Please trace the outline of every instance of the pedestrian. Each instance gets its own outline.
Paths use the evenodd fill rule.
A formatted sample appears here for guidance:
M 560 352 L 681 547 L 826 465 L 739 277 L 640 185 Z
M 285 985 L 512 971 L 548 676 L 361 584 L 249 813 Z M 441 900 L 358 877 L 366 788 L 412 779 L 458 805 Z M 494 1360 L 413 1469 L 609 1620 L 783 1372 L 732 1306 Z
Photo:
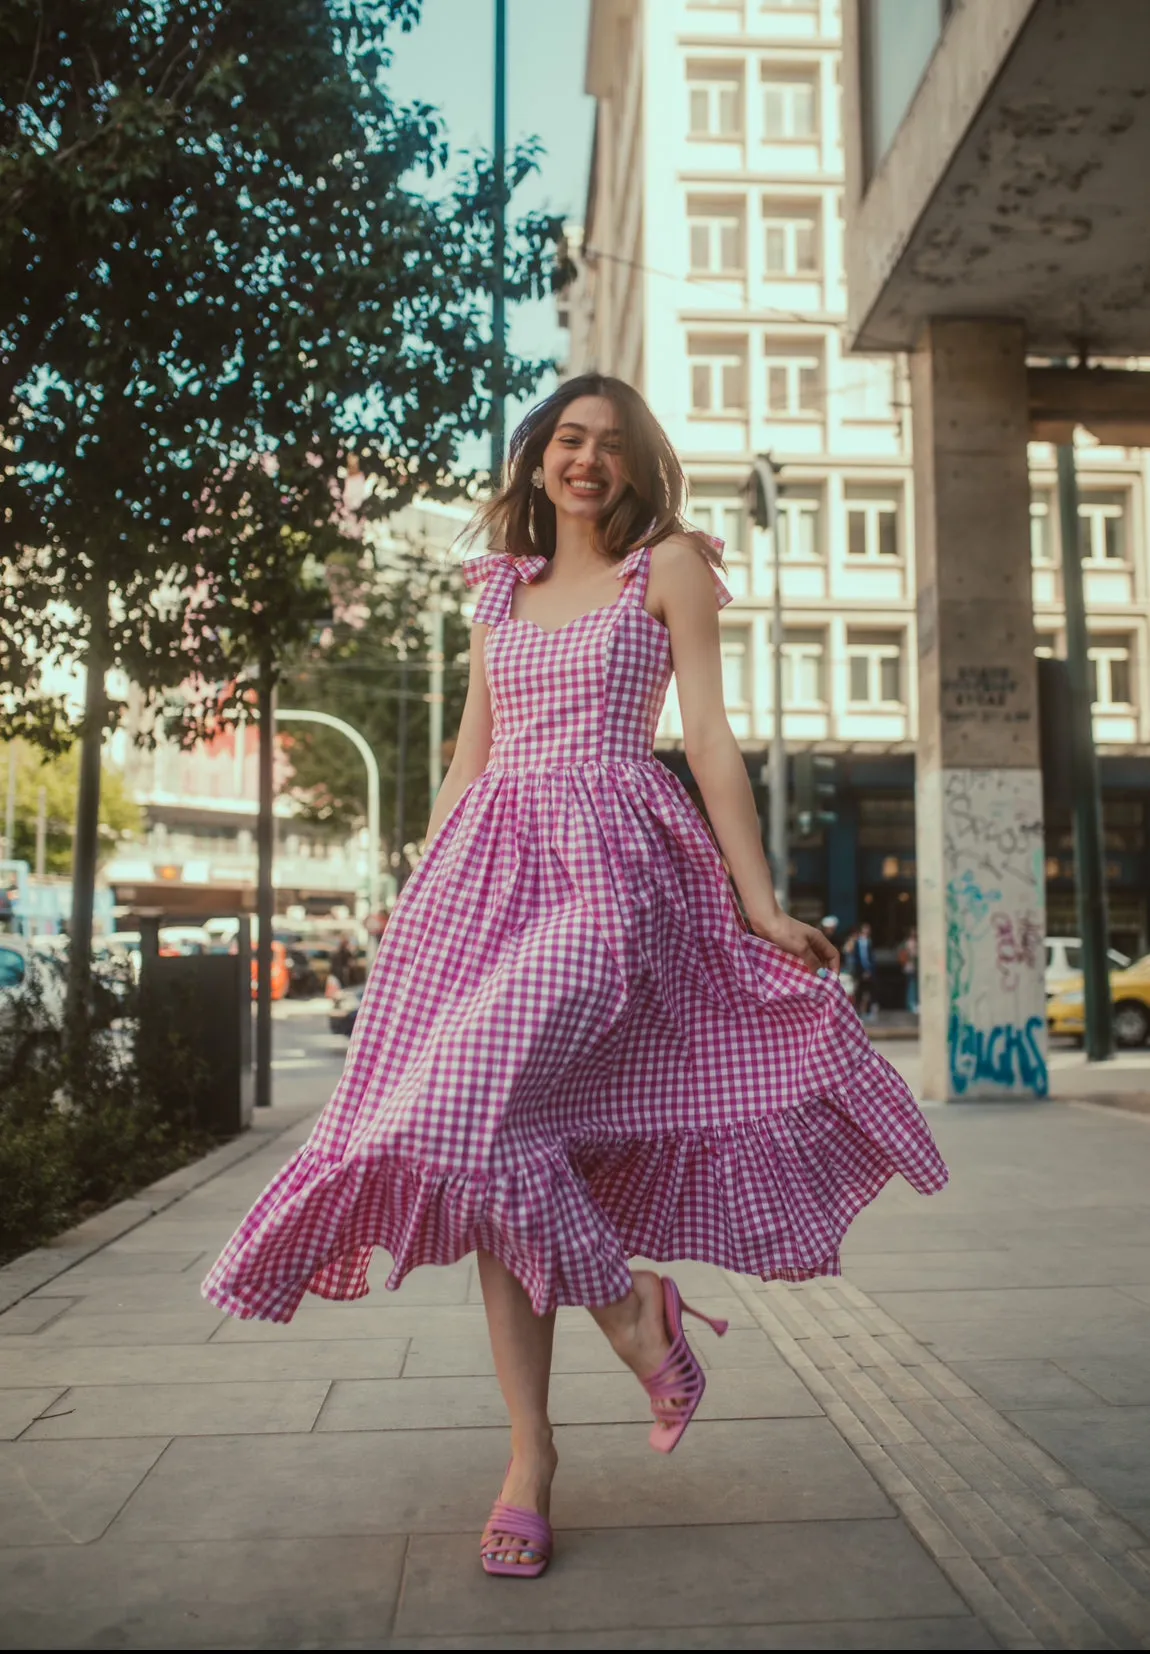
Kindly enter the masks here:
M 331 956 L 330 972 L 342 990 L 349 985 L 353 955 L 347 935 L 341 935 L 337 945 Z
M 860 1017 L 867 1021 L 874 1021 L 878 1015 L 874 988 L 875 970 L 875 957 L 871 927 L 868 922 L 863 922 L 859 927 L 855 943 L 856 972 L 855 977 L 855 1005 Z
M 918 988 L 918 948 L 916 927 L 912 927 L 899 951 L 899 961 L 905 977 L 906 993 L 905 1003 L 908 1013 L 917 1016 L 919 1011 Z
M 471 638 L 471 676 L 455 753 L 428 822 L 426 852 L 400 894 L 370 974 L 340 1083 L 308 1140 L 261 1196 L 206 1278 L 205 1296 L 231 1315 L 289 1321 L 307 1290 L 332 1299 L 361 1298 L 375 1246 L 390 1252 L 392 1289 L 418 1264 L 449 1264 L 476 1251 L 496 1371 L 510 1417 L 511 1461 L 481 1544 L 485 1571 L 535 1578 L 551 1559 L 550 1490 L 557 1463 L 547 1408 L 556 1306 L 585 1306 L 651 1398 L 653 1447 L 668 1453 L 682 1437 L 703 1394 L 704 1374 L 683 1332 L 684 1306 L 672 1278 L 628 1267 L 631 1257 L 698 1259 L 760 1277 L 796 1280 L 837 1273 L 845 1228 L 895 1171 L 925 1194 L 943 1186 L 947 1170 L 904 1081 L 871 1045 L 835 976 L 836 950 L 819 931 L 785 914 L 776 901 L 745 765 L 723 709 L 718 609 L 730 599 L 717 571 L 719 544 L 689 530 L 680 512 L 684 481 L 675 453 L 640 396 L 620 381 L 592 375 L 571 380 L 529 413 L 512 438 L 507 481 L 477 521 L 498 549 L 465 564 L 467 582 L 482 587 Z M 687 760 L 706 802 L 714 838 L 652 746 L 675 664 Z M 726 857 L 748 918 L 742 923 L 720 859 Z
M 819 927 L 823 934 L 832 945 L 836 945 L 839 922 L 837 916 L 829 914 L 823 917 L 820 921 Z

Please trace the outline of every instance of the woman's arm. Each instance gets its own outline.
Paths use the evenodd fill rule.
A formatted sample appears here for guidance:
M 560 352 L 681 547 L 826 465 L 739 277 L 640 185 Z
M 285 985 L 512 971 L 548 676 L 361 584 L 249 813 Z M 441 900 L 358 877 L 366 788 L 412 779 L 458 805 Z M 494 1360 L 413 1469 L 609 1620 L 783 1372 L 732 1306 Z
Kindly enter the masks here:
M 751 929 L 813 967 L 838 968 L 838 955 L 829 940 L 819 931 L 781 912 L 763 846 L 753 794 L 740 749 L 727 720 L 723 694 L 720 631 L 712 581 L 700 552 L 686 539 L 674 535 L 651 553 L 651 599 L 668 628 L 682 714 L 686 757 L 701 790 L 717 840 L 737 886 Z
M 452 760 L 434 802 L 425 837 L 427 847 L 466 790 L 485 768 L 490 751 L 492 736 L 492 715 L 485 668 L 485 641 L 488 627 L 474 624 L 471 631 L 468 689 Z

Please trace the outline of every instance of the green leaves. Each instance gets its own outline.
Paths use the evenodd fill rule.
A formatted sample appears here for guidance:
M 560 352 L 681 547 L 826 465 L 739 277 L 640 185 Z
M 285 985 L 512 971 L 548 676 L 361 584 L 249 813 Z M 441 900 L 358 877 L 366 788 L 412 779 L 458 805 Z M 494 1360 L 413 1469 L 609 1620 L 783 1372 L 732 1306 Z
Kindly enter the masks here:
M 448 494 L 460 442 L 484 429 L 489 411 L 490 162 L 472 161 L 447 194 L 421 195 L 416 182 L 443 169 L 447 148 L 434 110 L 395 102 L 386 86 L 388 27 L 412 28 L 419 18 L 415 0 L 259 0 L 41 0 L 8 0 L 0 25 L 0 546 L 5 582 L 0 632 L 0 670 L 12 690 L 4 714 L 30 733 L 59 728 L 40 678 L 49 653 L 82 654 L 91 614 L 105 614 L 111 593 L 110 656 L 153 700 L 176 683 L 228 680 L 266 646 L 278 653 L 303 643 L 326 596 L 304 577 L 308 560 L 322 564 L 348 539 L 333 490 L 348 448 L 376 478 L 376 497 L 393 510 L 420 492 Z M 557 223 L 533 214 L 509 238 L 508 297 L 545 290 Z M 543 364 L 510 362 L 505 390 L 523 395 Z M 508 159 L 512 183 L 538 162 L 530 144 Z

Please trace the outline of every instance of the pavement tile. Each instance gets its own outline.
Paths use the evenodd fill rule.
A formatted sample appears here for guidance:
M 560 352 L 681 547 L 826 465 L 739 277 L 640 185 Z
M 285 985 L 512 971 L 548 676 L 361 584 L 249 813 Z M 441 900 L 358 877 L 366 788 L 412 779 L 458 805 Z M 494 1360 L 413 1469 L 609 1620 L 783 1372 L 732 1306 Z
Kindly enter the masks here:
M 155 1439 L 72 1443 L 18 1441 L 0 1445 L 0 1546 L 32 1546 L 85 1545 L 99 1537 L 164 1452 L 166 1439 Z
M 376 1536 L 366 1539 L 265 1540 L 117 1546 L 107 1542 L 72 1549 L 17 1549 L 0 1555 L 0 1598 L 4 1602 L 0 1647 L 10 1649 L 109 1648 L 140 1649 L 381 1647 L 390 1624 L 402 1572 L 405 1540 Z
M 21 1385 L 129 1385 L 147 1383 L 232 1383 L 312 1379 L 398 1378 L 408 1345 L 407 1339 L 315 1341 L 261 1345 L 191 1344 L 135 1346 L 53 1346 L 28 1338 L 15 1353 L 9 1346 L 0 1351 L 0 1382 Z
M 403 1371 L 403 1377 L 466 1376 L 484 1376 L 495 1373 L 485 1322 L 479 1323 L 473 1332 L 448 1334 L 440 1332 L 441 1320 L 425 1317 L 423 1325 L 434 1330 L 414 1333 Z M 588 1319 L 578 1331 L 561 1324 L 557 1330 L 552 1368 L 553 1373 L 578 1372 L 619 1373 L 622 1365 L 604 1336 Z
M 1115 1510 L 1140 1524 L 1150 1504 L 1150 1406 L 1096 1406 L 1092 1408 L 1011 1410 L 1008 1416 L 1083 1483 L 1109 1503 Z
M 624 1645 L 618 1631 L 519 1633 L 459 1637 L 399 1637 L 388 1642 L 389 1650 L 451 1649 L 560 1650 L 600 1649 L 655 1650 L 722 1650 L 726 1649 L 799 1650 L 990 1650 L 999 1646 L 976 1619 L 955 1617 L 940 1618 L 910 1618 L 757 1625 L 720 1624 L 655 1631 L 628 1629 Z
M 216 1342 L 259 1343 L 318 1339 L 412 1337 L 433 1325 L 437 1334 L 486 1337 L 486 1318 L 481 1306 L 456 1305 L 434 1308 L 397 1301 L 397 1295 L 388 1294 L 392 1302 L 382 1306 L 338 1303 L 308 1296 L 290 1322 L 282 1323 L 251 1319 L 224 1318 L 216 1335 Z
M 118 1520 L 116 1534 L 157 1539 L 302 1536 L 308 1534 L 459 1531 L 480 1528 L 506 1468 L 506 1435 L 493 1429 L 367 1431 L 178 1439 Z M 645 1425 L 560 1428 L 556 1437 L 564 1467 L 555 1494 L 555 1521 L 578 1526 L 812 1520 L 832 1516 L 891 1517 L 894 1509 L 827 1419 L 701 1421 L 671 1463 L 649 1450 Z
M 71 1315 L 76 1318 L 114 1314 L 199 1313 L 205 1305 L 200 1289 L 199 1273 L 184 1272 L 175 1274 L 141 1274 L 82 1281 L 67 1277 L 70 1290 L 75 1294 Z M 53 1301 L 46 1290 L 25 1301 L 30 1304 L 46 1304 Z
M 474 1533 L 414 1537 L 410 1545 L 395 1636 L 473 1636 L 577 1631 L 626 1633 L 624 1646 L 631 1647 L 631 1630 L 674 1630 L 683 1625 L 732 1626 L 809 1621 L 813 1604 L 826 1620 L 886 1619 L 911 1616 L 968 1618 L 965 1606 L 914 1538 L 897 1522 L 813 1522 L 567 1531 L 558 1535 L 556 1560 L 532 1590 L 494 1589 L 476 1562 Z
M 80 1301 L 78 1296 L 63 1296 L 58 1293 L 52 1296 L 25 1298 L 0 1315 L 0 1338 L 35 1335 L 63 1315 Z
M 507 1412 L 494 1376 L 339 1381 L 333 1385 L 316 1428 L 322 1431 L 507 1427 Z M 710 1375 L 699 1419 L 818 1416 L 822 1411 L 800 1380 L 784 1367 L 777 1371 L 730 1370 Z M 557 1373 L 552 1379 L 549 1410 L 554 1424 L 648 1423 L 651 1417 L 649 1399 L 631 1373 Z
M 1144 1348 L 1150 1359 L 1150 1313 L 1112 1287 L 1054 1287 L 999 1290 L 951 1290 L 875 1293 L 876 1302 L 943 1361 L 1030 1359 L 1060 1359 L 1060 1353 L 1077 1354 L 1081 1349 L 1113 1344 L 1128 1351 Z
M 14 1441 L 43 1412 L 64 1392 L 60 1386 L 47 1387 L 11 1388 L 0 1389 L 0 1441 Z
M 135 1346 L 206 1343 L 219 1326 L 221 1318 L 218 1311 L 205 1303 L 198 1308 L 175 1312 L 123 1312 L 73 1317 L 68 1311 L 37 1334 L 13 1338 L 5 1343 L 0 1353 L 26 1350 L 31 1346 L 42 1348 L 74 1345 Z
M 1059 1358 L 1059 1365 L 1074 1379 L 1087 1386 L 1105 1401 L 1119 1406 L 1150 1404 L 1150 1363 L 1143 1352 L 1122 1354 L 1108 1350 L 1099 1352 L 1083 1351 Z
M 1053 1362 L 1042 1360 L 1018 1360 L 954 1362 L 951 1369 L 996 1409 L 1036 1407 L 1097 1406 L 1099 1397 L 1083 1383 L 1077 1382 Z
M 58 1289 L 65 1292 L 76 1286 L 102 1282 L 110 1278 L 124 1278 L 134 1276 L 176 1276 L 191 1270 L 202 1261 L 205 1273 L 210 1261 L 205 1252 L 194 1250 L 167 1252 L 125 1251 L 117 1243 L 94 1254 L 59 1278 Z
M 23 1440 L 105 1439 L 121 1437 L 190 1436 L 301 1432 L 312 1429 L 329 1389 L 328 1380 L 322 1380 L 147 1384 L 85 1385 L 69 1389 L 52 1410 L 28 1428 Z

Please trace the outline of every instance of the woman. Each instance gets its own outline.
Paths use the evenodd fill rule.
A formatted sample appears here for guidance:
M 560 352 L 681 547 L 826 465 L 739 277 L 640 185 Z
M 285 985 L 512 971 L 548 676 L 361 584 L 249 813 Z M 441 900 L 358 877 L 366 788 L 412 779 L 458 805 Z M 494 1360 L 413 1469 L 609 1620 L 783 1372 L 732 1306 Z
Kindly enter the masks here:
M 307 1290 L 338 1299 L 362 1296 L 374 1246 L 392 1255 L 391 1288 L 419 1263 L 448 1264 L 476 1250 L 497 1374 L 511 1419 L 511 1462 L 481 1546 L 487 1571 L 535 1578 L 550 1559 L 549 1493 L 557 1462 L 546 1405 L 556 1305 L 584 1305 L 652 1398 L 652 1445 L 670 1452 L 702 1397 L 703 1374 L 682 1332 L 682 1304 L 672 1281 L 628 1266 L 629 1257 L 696 1258 L 748 1273 L 794 1280 L 838 1271 L 838 1245 L 851 1219 L 897 1170 L 927 1193 L 947 1178 L 929 1132 L 899 1076 L 873 1051 L 835 976 L 836 951 L 820 932 L 782 913 L 775 898 L 745 765 L 724 713 L 717 608 L 728 601 L 710 541 L 684 530 L 682 473 L 669 443 L 639 395 L 618 380 L 589 376 L 568 383 L 526 417 L 512 441 L 508 484 L 479 520 L 505 551 L 471 560 L 466 578 L 482 588 L 472 636 L 470 686 L 453 759 L 429 820 L 426 854 L 401 894 L 371 974 L 339 1087 L 307 1143 L 262 1196 L 205 1281 L 205 1295 L 230 1314 L 289 1320 Z M 677 676 L 687 753 L 720 845 L 651 748 L 673 667 Z M 746 926 L 723 870 L 720 847 L 740 893 Z

